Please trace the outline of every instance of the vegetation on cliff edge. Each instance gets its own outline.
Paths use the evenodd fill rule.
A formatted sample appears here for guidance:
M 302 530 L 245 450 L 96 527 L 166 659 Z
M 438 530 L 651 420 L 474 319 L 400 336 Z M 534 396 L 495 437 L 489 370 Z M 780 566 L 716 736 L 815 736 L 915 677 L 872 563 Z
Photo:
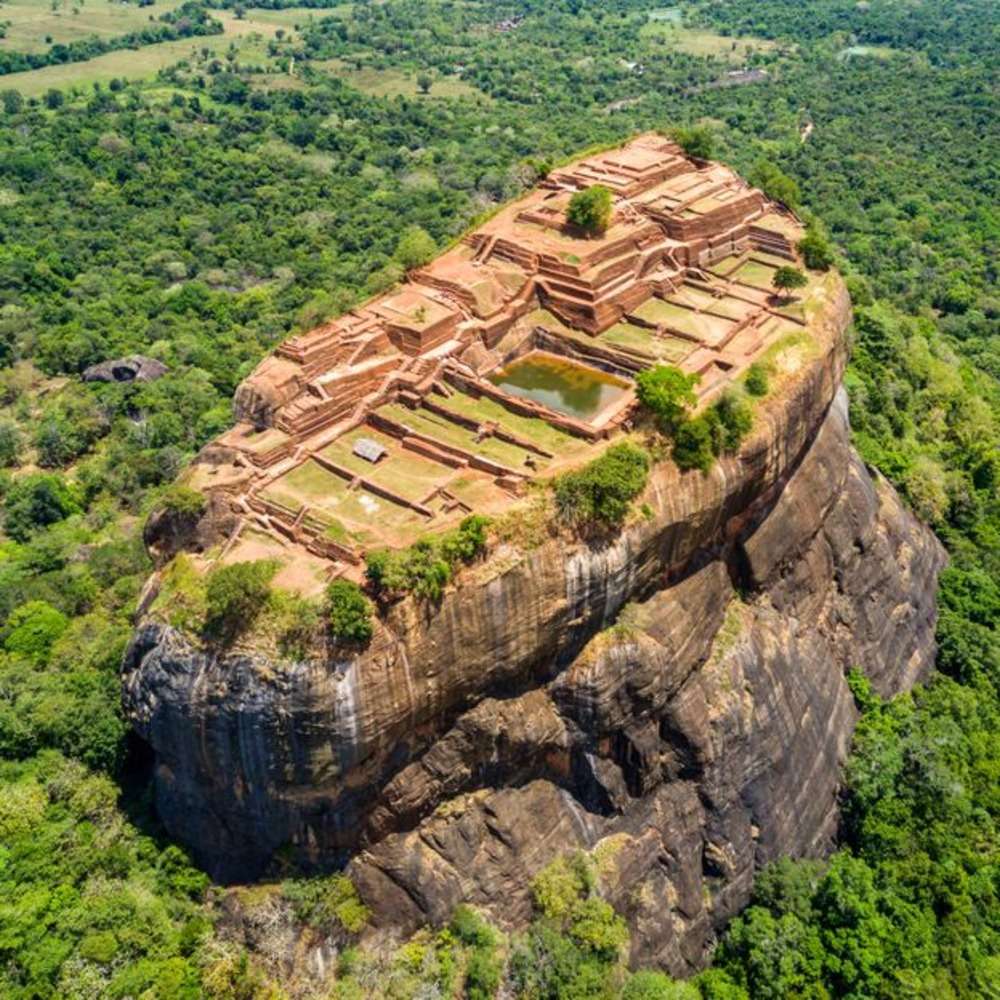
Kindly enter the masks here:
M 847 376 L 856 444 L 947 542 L 953 562 L 940 581 L 939 678 L 915 694 L 884 705 L 869 697 L 847 770 L 843 846 L 827 868 L 787 862 L 759 877 L 752 907 L 730 929 L 712 970 L 683 987 L 652 976 L 610 979 L 563 926 L 537 931 L 532 948 L 564 973 L 547 982 L 548 997 L 694 997 L 985 997 L 999 979 L 997 747 L 1000 743 L 998 432 L 1000 360 L 996 283 L 996 19 L 989 4 L 912 5 L 848 0 L 698 0 L 681 9 L 689 27 L 715 43 L 715 54 L 697 54 L 649 29 L 653 0 L 525 2 L 517 28 L 498 33 L 507 5 L 394 0 L 319 10 L 294 43 L 264 42 L 295 53 L 295 80 L 260 74 L 252 57 L 198 51 L 149 84 L 69 90 L 43 102 L 5 93 L 0 144 L 0 472 L 4 536 L 0 544 L 0 993 L 10 997 L 274 998 L 282 994 L 265 956 L 215 929 L 205 879 L 158 830 L 141 753 L 129 753 L 116 676 L 149 562 L 138 539 L 142 518 L 196 450 L 228 425 L 233 388 L 275 342 L 399 278 L 398 242 L 406 226 L 420 226 L 441 246 L 570 152 L 650 127 L 708 127 L 715 154 L 758 176 L 782 201 L 797 194 L 812 222 L 802 248 L 808 267 L 844 266 L 856 309 L 855 354 Z M 343 951 L 339 978 L 367 983 L 387 963 L 395 970 L 394 997 L 426 988 L 425 969 L 447 969 L 439 979 L 480 999 L 508 980 L 512 945 L 481 922 L 456 914 L 449 929 L 419 935 L 398 957 Z M 154 384 L 80 384 L 86 365 L 141 349 L 171 368 Z M 727 59 L 738 34 L 775 39 L 744 56 L 766 79 L 733 86 Z M 431 96 L 386 97 L 356 89 L 421 71 L 434 76 Z M 309 616 L 273 594 L 265 610 L 290 626 Z M 470 97 L 443 97 L 459 66 Z M 766 393 L 766 372 L 746 379 L 751 395 Z

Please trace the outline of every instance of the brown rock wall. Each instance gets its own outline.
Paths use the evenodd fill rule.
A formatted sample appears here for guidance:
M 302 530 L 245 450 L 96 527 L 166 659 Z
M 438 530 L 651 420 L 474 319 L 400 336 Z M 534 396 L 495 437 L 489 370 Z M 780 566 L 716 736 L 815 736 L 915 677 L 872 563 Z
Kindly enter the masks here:
M 706 476 L 657 465 L 643 499 L 652 512 L 603 544 L 552 542 L 466 575 L 435 608 L 408 599 L 393 607 L 362 656 L 276 664 L 252 653 L 212 654 L 155 621 L 141 625 L 125 659 L 124 700 L 130 719 L 155 751 L 157 804 L 166 825 L 218 879 L 252 879 L 282 847 L 307 866 L 347 862 L 379 922 L 406 925 L 444 918 L 462 898 L 493 908 L 497 918 L 513 924 L 527 915 L 529 877 L 561 850 L 610 843 L 606 889 L 635 929 L 634 957 L 683 972 L 702 962 L 717 927 L 746 901 L 754 867 L 780 854 L 820 854 L 829 844 L 836 825 L 835 793 L 855 714 L 843 672 L 858 664 L 884 694 L 907 688 L 928 670 L 933 657 L 934 584 L 942 550 L 883 483 L 874 482 L 850 448 L 843 401 L 830 408 L 842 375 L 848 302 L 840 286 L 810 329 L 818 348 L 759 411 L 754 437 Z

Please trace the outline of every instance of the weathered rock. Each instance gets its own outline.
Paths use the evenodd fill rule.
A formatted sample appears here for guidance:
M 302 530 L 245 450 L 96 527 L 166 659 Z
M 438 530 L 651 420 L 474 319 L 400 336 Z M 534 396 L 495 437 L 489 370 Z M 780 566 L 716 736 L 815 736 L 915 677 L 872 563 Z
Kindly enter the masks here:
M 223 541 L 234 529 L 238 520 L 222 496 L 211 495 L 205 498 L 205 504 L 201 511 L 179 511 L 166 507 L 155 509 L 146 521 L 143 531 L 143 541 L 156 566 L 161 567 L 179 552 L 186 551 L 200 553 Z
M 606 894 L 631 921 L 635 963 L 658 963 L 681 975 L 703 965 L 717 929 L 747 901 L 755 868 L 782 855 L 820 856 L 831 846 L 836 827 L 839 774 L 857 714 L 844 674 L 856 665 L 887 695 L 909 687 L 930 669 L 933 652 L 933 580 L 943 560 L 939 544 L 902 507 L 892 491 L 872 479 L 848 447 L 843 404 L 834 409 L 773 510 L 752 533 L 691 574 L 629 610 L 628 623 L 599 634 L 544 690 L 549 702 L 536 690 L 488 713 L 497 726 L 492 740 L 466 741 L 446 797 L 463 788 L 466 794 L 410 831 L 382 837 L 352 862 L 350 872 L 378 915 L 398 926 L 443 920 L 458 901 L 472 900 L 509 927 L 530 915 L 529 877 L 558 853 L 574 848 L 597 850 Z M 550 753 L 569 763 L 518 787 L 490 791 L 498 784 L 516 784 L 518 753 L 499 783 L 474 779 L 479 768 L 502 766 L 504 737 L 514 717 L 520 734 L 538 728 L 553 734 Z M 746 566 L 763 573 L 751 600 L 739 599 L 730 578 L 747 585 Z M 425 761 L 471 725 L 465 715 L 424 757 Z M 426 790 L 438 802 L 438 792 L 414 780 L 409 801 Z
M 755 432 L 736 456 L 720 461 L 709 476 L 658 464 L 643 499 L 650 513 L 602 545 L 554 540 L 466 573 L 435 607 L 407 599 L 392 608 L 365 652 L 340 660 L 275 663 L 256 653 L 201 650 L 165 624 L 148 621 L 139 627 L 123 668 L 126 711 L 156 752 L 156 800 L 164 822 L 217 878 L 236 881 L 261 874 L 276 849 L 290 850 L 305 866 L 347 863 L 378 923 L 405 926 L 444 918 L 462 898 L 484 905 L 507 924 L 527 917 L 529 877 L 561 850 L 601 846 L 607 891 L 634 927 L 634 957 L 682 972 L 701 964 L 716 930 L 747 898 L 754 868 L 780 854 L 817 855 L 828 848 L 836 825 L 836 789 L 856 714 L 844 674 L 856 664 L 885 695 L 905 689 L 925 674 L 933 659 L 934 583 L 944 556 L 940 547 L 850 450 L 844 402 L 830 406 L 841 380 L 848 305 L 843 293 L 811 327 L 819 349 L 759 412 Z
M 150 382 L 162 377 L 170 369 L 160 361 L 141 355 L 133 355 L 110 360 L 93 365 L 84 370 L 81 377 L 86 382 Z

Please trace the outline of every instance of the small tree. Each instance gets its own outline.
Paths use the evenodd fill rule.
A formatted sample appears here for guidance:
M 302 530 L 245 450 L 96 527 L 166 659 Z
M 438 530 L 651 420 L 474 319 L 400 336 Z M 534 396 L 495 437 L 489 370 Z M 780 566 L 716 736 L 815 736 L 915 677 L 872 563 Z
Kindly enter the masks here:
M 671 134 L 674 139 L 689 156 L 701 159 L 709 159 L 713 156 L 715 141 L 714 132 L 707 126 L 691 126 L 675 128 Z
M 13 421 L 4 420 L 0 422 L 0 467 L 18 466 L 22 447 L 22 437 L 17 425 Z
M 409 226 L 403 232 L 396 247 L 395 258 L 407 271 L 424 265 L 433 259 L 437 251 L 436 245 L 433 239 L 425 230 L 418 226 Z
M 698 469 L 706 473 L 711 470 L 721 445 L 719 419 L 713 410 L 707 410 L 698 416 L 681 424 L 675 431 L 672 456 L 677 466 L 683 470 Z
M 807 286 L 808 281 L 806 275 L 796 267 L 790 266 L 782 266 L 777 269 L 772 279 L 772 284 L 774 288 L 785 293 L 782 298 L 788 299 L 788 292 Z
M 650 464 L 649 456 L 646 451 L 625 441 L 615 446 L 580 470 L 562 475 L 554 483 L 556 505 L 562 517 L 582 527 L 614 527 L 620 525 L 628 514 L 631 502 L 645 488 Z
M 8 490 L 4 502 L 4 529 L 8 536 L 19 542 L 25 542 L 35 530 L 58 522 L 73 514 L 81 513 L 82 508 L 79 488 L 55 474 L 32 474 L 15 480 Z
M 798 249 L 802 256 L 806 266 L 813 270 L 827 271 L 833 265 L 834 259 L 833 247 L 825 233 L 818 225 L 812 224 L 807 227 L 805 236 L 798 244 Z
M 601 185 L 594 185 L 586 189 L 575 193 L 570 200 L 566 214 L 567 222 L 592 235 L 603 233 L 610 223 L 612 212 L 612 196 L 610 190 Z
M 752 411 L 745 397 L 732 390 L 727 390 L 712 407 L 720 423 L 722 432 L 722 448 L 726 451 L 735 451 L 752 428 L 753 422 Z
M 2 98 L 3 107 L 6 114 L 13 115 L 22 111 L 24 106 L 24 100 L 20 92 L 14 88 L 3 91 Z
M 639 372 L 636 377 L 636 391 L 639 402 L 656 415 L 663 430 L 670 433 L 684 420 L 688 409 L 698 403 L 694 389 L 701 377 L 695 373 L 686 374 L 674 366 L 657 365 Z
M 429 94 L 433 84 L 433 79 L 428 73 L 420 73 L 417 78 L 417 84 L 421 93 L 425 95 Z
M 65 99 L 62 91 L 51 87 L 45 94 L 45 103 L 47 108 L 54 111 L 63 105 Z
M 339 579 L 333 581 L 327 588 L 327 611 L 331 634 L 338 641 L 347 642 L 366 643 L 371 639 L 373 632 L 371 604 L 362 592 L 358 585 L 348 580 Z
M 3 633 L 3 648 L 8 652 L 29 660 L 38 665 L 46 663 L 53 645 L 68 628 L 69 620 L 62 612 L 43 600 L 33 600 L 21 605 L 12 612 L 7 620 Z
M 266 605 L 271 594 L 270 582 L 277 569 L 277 564 L 271 559 L 235 563 L 217 568 L 208 573 L 206 584 L 207 629 L 224 637 L 231 637 L 251 625 Z

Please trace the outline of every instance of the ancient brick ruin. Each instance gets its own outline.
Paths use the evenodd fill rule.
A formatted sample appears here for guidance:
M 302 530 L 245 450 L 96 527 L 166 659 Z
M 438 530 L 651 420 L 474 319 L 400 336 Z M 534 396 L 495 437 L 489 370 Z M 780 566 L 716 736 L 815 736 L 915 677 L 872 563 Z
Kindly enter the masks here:
M 404 545 L 473 511 L 506 511 L 531 479 L 588 459 L 628 423 L 635 404 L 631 378 L 642 368 L 664 362 L 701 375 L 700 397 L 712 398 L 776 341 L 803 328 L 805 309 L 775 298 L 770 281 L 777 266 L 795 260 L 799 221 L 722 165 L 692 159 L 663 136 L 648 134 L 555 171 L 527 196 L 512 204 L 431 263 L 410 273 L 403 285 L 308 333 L 287 339 L 237 390 L 237 425 L 208 450 L 214 458 L 195 467 L 193 485 L 223 494 L 242 522 L 220 557 L 255 558 L 274 546 L 301 565 L 293 584 L 304 591 L 339 573 L 357 574 L 367 548 Z M 573 192 L 601 183 L 613 193 L 613 216 L 605 234 L 592 238 L 567 226 L 565 212 Z M 564 406 L 547 381 L 549 368 L 556 386 L 568 385 L 575 404 Z

